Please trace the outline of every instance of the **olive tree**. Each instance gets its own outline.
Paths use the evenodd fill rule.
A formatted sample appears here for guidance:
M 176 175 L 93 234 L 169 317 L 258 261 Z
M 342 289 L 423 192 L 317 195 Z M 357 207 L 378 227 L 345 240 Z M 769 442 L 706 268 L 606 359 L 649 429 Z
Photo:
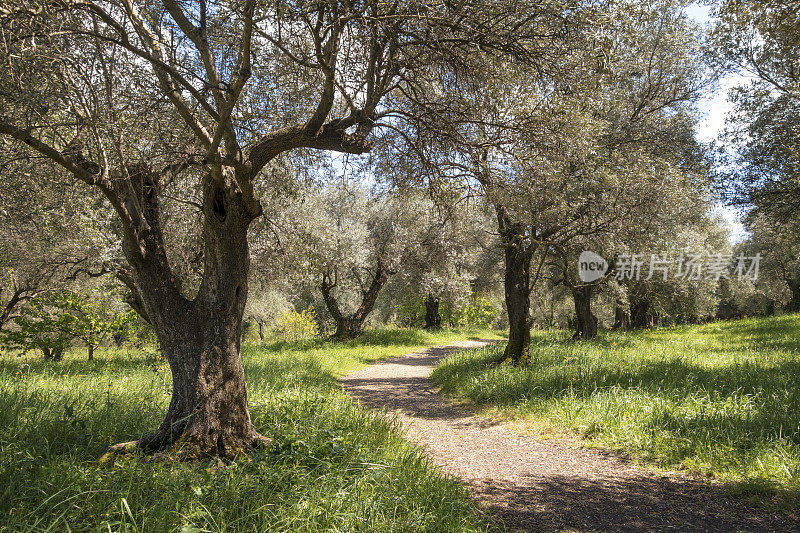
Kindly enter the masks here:
M 236 455 L 263 441 L 251 423 L 240 353 L 242 318 L 248 295 L 248 228 L 262 212 L 256 185 L 270 174 L 271 165 L 318 149 L 360 154 L 371 150 L 373 132 L 398 122 L 390 96 L 414 91 L 416 69 L 438 64 L 443 71 L 477 49 L 499 57 L 507 54 L 528 55 L 527 42 L 539 38 L 531 22 L 554 11 L 548 4 L 522 2 L 352 2 L 346 1 L 256 2 L 98 0 L 38 2 L 13 0 L 0 3 L 3 66 L 0 75 L 0 135 L 27 145 L 30 151 L 99 194 L 101 207 L 115 213 L 125 263 L 115 273 L 131 292 L 131 303 L 152 325 L 172 370 L 173 394 L 165 418 L 155 431 L 113 450 L 139 448 L 152 451 L 178 444 L 185 455 Z M 200 247 L 200 278 L 185 288 L 169 262 L 170 247 L 177 245 L 167 232 L 163 209 L 172 201 L 194 207 L 193 223 Z
M 716 7 L 716 24 L 712 33 L 712 46 L 725 71 L 744 79 L 730 90 L 729 97 L 734 111 L 728 115 L 724 140 L 736 149 L 731 151 L 728 169 L 721 174 L 731 202 L 744 207 L 755 206 L 785 220 L 798 214 L 800 186 L 800 157 L 798 151 L 800 140 L 796 125 L 800 112 L 800 67 L 796 61 L 800 50 L 800 34 L 796 4 L 777 0 L 723 0 Z
M 420 203 L 410 197 L 371 191 L 358 182 L 341 181 L 334 185 L 321 187 L 306 193 L 300 201 L 313 213 L 313 217 L 306 217 L 301 238 L 308 246 L 307 255 L 311 272 L 316 280 L 326 309 L 335 326 L 334 339 L 350 339 L 359 336 L 368 317 L 372 312 L 381 293 L 391 276 L 397 273 L 411 249 L 419 245 L 420 218 L 423 213 Z
M 759 275 L 752 288 L 761 292 L 773 302 L 782 305 L 786 312 L 800 312 L 800 244 L 797 239 L 797 223 L 794 219 L 787 223 L 768 215 L 766 211 L 757 210 L 745 218 L 745 226 L 750 235 L 740 246 L 741 252 L 750 257 L 760 254 Z
M 417 242 L 407 253 L 397 277 L 399 285 L 396 290 L 408 300 L 421 304 L 420 318 L 427 330 L 441 329 L 443 320 L 441 306 L 445 305 L 452 320 L 455 309 L 466 302 L 473 292 L 479 290 L 478 285 L 486 285 L 487 272 L 482 271 L 481 264 L 487 252 L 492 253 L 493 222 L 484 206 L 474 198 L 437 198 L 421 197 L 421 193 L 409 191 L 402 194 L 415 196 L 419 206 Z
M 428 150 L 426 165 L 438 169 L 445 179 L 461 179 L 478 184 L 496 213 L 498 231 L 505 256 L 505 293 L 509 322 L 509 340 L 504 357 L 520 364 L 528 361 L 530 338 L 530 293 L 541 267 L 531 263 L 535 255 L 543 260 L 554 252 L 561 255 L 559 262 L 565 269 L 581 240 L 593 236 L 606 239 L 625 224 L 640 229 L 653 219 L 652 214 L 677 209 L 666 198 L 698 190 L 692 183 L 704 174 L 702 151 L 693 137 L 694 114 L 691 106 L 707 83 L 698 33 L 682 13 L 683 3 L 667 0 L 646 6 L 627 1 L 591 10 L 574 22 L 571 38 L 551 47 L 548 68 L 533 71 L 528 65 L 513 65 L 500 77 L 484 76 L 492 61 L 476 61 L 470 74 L 447 83 L 460 87 L 458 105 L 470 111 L 460 122 L 439 124 L 435 141 L 440 153 Z M 587 329 L 578 336 L 594 337 L 596 330 L 589 307 L 592 288 L 576 281 L 570 288 Z M 564 283 L 572 277 L 560 276 Z

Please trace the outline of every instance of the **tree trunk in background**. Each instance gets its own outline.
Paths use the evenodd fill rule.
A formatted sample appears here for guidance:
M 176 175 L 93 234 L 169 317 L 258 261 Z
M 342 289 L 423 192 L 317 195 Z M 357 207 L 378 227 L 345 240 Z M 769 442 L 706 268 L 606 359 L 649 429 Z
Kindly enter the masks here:
M 572 291 L 576 315 L 574 339 L 583 339 L 590 340 L 596 338 L 598 333 L 598 323 L 597 319 L 591 310 L 591 304 L 592 286 L 588 285 L 573 288 Z
M 93 345 L 89 345 L 87 349 L 88 349 L 88 361 L 93 361 L 94 355 L 94 349 L 95 349 Z
M 339 340 L 349 340 L 354 339 L 363 333 L 363 326 L 362 322 L 351 317 L 343 317 L 341 320 L 337 321 L 336 329 L 333 335 L 333 338 Z
M 429 293 L 426 297 L 424 302 L 426 310 L 425 317 L 425 328 L 429 330 L 436 330 L 441 328 L 441 316 L 439 310 L 440 302 L 440 298 Z
M 790 300 L 786 306 L 786 311 L 792 313 L 800 312 L 800 284 L 788 283 L 792 295 Z
M 626 330 L 630 328 L 630 311 L 628 306 L 616 301 L 614 309 L 614 323 L 611 329 L 619 329 Z
M 646 328 L 652 326 L 652 317 L 650 313 L 650 303 L 646 300 L 642 300 L 631 303 L 631 328 Z
M 326 273 L 323 278 L 320 288 L 327 308 L 336 324 L 336 329 L 332 337 L 339 340 L 347 340 L 355 338 L 362 333 L 364 322 L 373 309 L 381 290 L 390 277 L 391 273 L 384 265 L 382 260 L 378 259 L 374 276 L 369 287 L 363 294 L 361 303 L 355 312 L 348 316 L 342 313 L 332 291 L 336 284 Z
M 525 225 L 513 223 L 501 208 L 497 208 L 499 232 L 504 249 L 504 260 L 505 264 L 504 281 L 505 298 L 509 324 L 509 334 L 508 343 L 504 352 L 504 360 L 510 360 L 517 364 L 527 364 L 530 359 L 530 266 L 533 253 L 533 247 L 530 239 L 526 234 Z
M 42 348 L 43 354 L 45 360 L 62 361 L 63 357 L 64 348 L 59 346 L 55 348 L 51 349 L 47 347 Z
M 258 328 L 258 333 L 261 343 L 263 343 L 265 338 L 264 331 L 264 324 L 262 320 L 258 320 L 257 322 Z

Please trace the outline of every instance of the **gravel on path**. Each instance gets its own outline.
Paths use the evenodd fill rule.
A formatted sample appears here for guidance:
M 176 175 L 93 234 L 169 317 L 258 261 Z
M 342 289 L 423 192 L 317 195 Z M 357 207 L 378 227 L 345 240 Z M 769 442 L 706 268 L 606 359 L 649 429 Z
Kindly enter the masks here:
M 620 455 L 603 450 L 583 448 L 568 439 L 538 438 L 525 431 L 517 424 L 492 419 L 479 413 L 475 409 L 440 396 L 428 377 L 438 361 L 454 351 L 485 346 L 491 341 L 473 340 L 428 349 L 383 361 L 341 378 L 342 387 L 366 407 L 386 410 L 400 420 L 408 437 L 422 446 L 432 461 L 446 472 L 463 479 L 481 507 L 500 520 L 508 531 L 698 531 L 800 531 L 800 518 L 750 505 L 741 498 L 730 495 L 721 487 L 679 475 L 657 475 L 642 469 Z

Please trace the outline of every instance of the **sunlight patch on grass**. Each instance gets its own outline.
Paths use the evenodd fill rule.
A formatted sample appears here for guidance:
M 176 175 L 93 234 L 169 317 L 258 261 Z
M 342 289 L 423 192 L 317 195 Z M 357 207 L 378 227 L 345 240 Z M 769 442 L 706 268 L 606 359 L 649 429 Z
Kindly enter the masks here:
M 713 478 L 772 487 L 796 493 L 800 488 L 800 315 L 629 332 L 607 332 L 594 342 L 571 342 L 566 331 L 533 332 L 532 363 L 526 368 L 490 364 L 503 345 L 456 354 L 441 362 L 432 377 L 444 391 L 519 416 L 543 420 L 557 427 L 565 428 L 594 444 L 633 451 L 641 459 L 666 468 L 679 468 Z
M 264 345 L 252 344 L 243 346 L 243 358 L 246 364 L 254 355 L 257 359 L 263 355 L 277 355 L 288 361 L 312 362 L 325 372 L 338 377 L 380 360 L 398 356 L 432 346 L 442 345 L 467 339 L 480 339 L 499 340 L 505 338 L 504 333 L 496 330 L 485 330 L 467 329 L 455 330 L 445 329 L 433 332 L 415 329 L 380 329 L 366 331 L 363 335 L 353 340 L 341 342 L 325 338 L 311 340 L 291 342 L 280 341 Z
M 403 441 L 397 427 L 381 417 L 361 409 L 340 388 L 334 376 L 380 357 L 396 355 L 417 347 L 466 338 L 463 332 L 407 333 L 372 332 L 346 345 L 320 341 L 312 345 L 248 346 L 243 355 L 252 416 L 257 430 L 275 440 L 271 447 L 222 469 L 216 462 L 193 464 L 150 462 L 144 457 L 118 460 L 112 468 L 102 467 L 95 462 L 111 444 L 134 439 L 157 426 L 169 402 L 171 382 L 168 366 L 157 357 L 132 350 L 99 350 L 93 363 L 86 361 L 82 350 L 67 354 L 63 362 L 8 356 L 0 358 L 0 531 L 324 531 L 484 531 L 487 525 L 459 482 L 441 475 L 416 448 Z

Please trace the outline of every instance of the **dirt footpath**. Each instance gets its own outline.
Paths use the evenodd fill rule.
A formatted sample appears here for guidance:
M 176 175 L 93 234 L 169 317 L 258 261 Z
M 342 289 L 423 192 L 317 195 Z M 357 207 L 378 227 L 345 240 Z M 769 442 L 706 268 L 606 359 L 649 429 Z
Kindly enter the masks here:
M 593 449 L 582 448 L 567 440 L 541 439 L 523 434 L 515 425 L 491 420 L 464 406 L 442 398 L 428 378 L 437 361 L 454 351 L 483 346 L 487 341 L 466 341 L 448 346 L 433 348 L 383 361 L 344 377 L 341 381 L 344 388 L 364 405 L 376 409 L 385 408 L 398 416 L 410 438 L 424 447 L 434 462 L 466 483 L 481 506 L 504 523 L 510 531 L 800 531 L 800 520 L 749 505 L 740 498 L 730 497 L 720 488 L 679 476 L 656 476 L 613 454 Z

